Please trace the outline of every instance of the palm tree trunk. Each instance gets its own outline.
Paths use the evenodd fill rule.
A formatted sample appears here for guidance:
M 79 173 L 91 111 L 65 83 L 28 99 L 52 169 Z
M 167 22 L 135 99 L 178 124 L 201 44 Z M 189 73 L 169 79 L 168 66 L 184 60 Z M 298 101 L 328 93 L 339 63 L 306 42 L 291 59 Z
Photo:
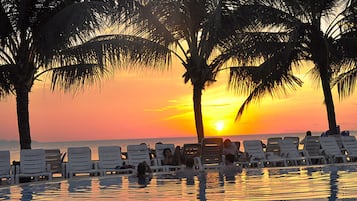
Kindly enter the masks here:
M 20 148 L 23 149 L 31 149 L 31 138 L 30 134 L 29 115 L 29 91 L 25 88 L 27 87 L 20 87 L 16 89 L 16 98 L 17 110 L 18 124 L 20 143 Z
M 202 93 L 202 89 L 201 85 L 197 84 L 194 84 L 193 87 L 193 99 L 194 107 L 195 123 L 198 140 L 199 145 L 204 137 L 204 133 L 202 115 L 202 110 L 201 101 Z
M 321 76 L 321 81 L 323 89 L 324 96 L 326 109 L 327 113 L 329 128 L 330 131 L 334 134 L 339 134 L 337 130 L 336 118 L 335 113 L 334 104 L 332 94 L 329 79 L 328 81 L 327 76 Z

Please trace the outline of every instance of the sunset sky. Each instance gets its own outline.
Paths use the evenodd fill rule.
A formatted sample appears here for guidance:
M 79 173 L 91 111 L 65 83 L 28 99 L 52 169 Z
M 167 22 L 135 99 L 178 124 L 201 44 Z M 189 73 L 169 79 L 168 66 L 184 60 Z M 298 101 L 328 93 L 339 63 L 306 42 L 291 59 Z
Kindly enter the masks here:
M 174 63 L 168 71 L 119 71 L 96 84 L 76 93 L 50 92 L 48 83 L 42 82 L 37 82 L 30 95 L 30 119 L 32 139 L 38 141 L 59 141 L 82 140 L 142 138 L 155 137 L 196 137 L 192 103 L 192 86 L 182 82 L 183 67 Z M 268 96 L 262 101 L 249 107 L 240 121 L 234 122 L 235 115 L 244 98 L 235 94 L 227 89 L 227 72 L 222 72 L 217 83 L 209 87 L 203 92 L 202 101 L 204 123 L 206 136 L 219 136 L 253 134 L 303 132 L 309 129 L 315 132 L 325 131 L 328 127 L 326 113 L 321 88 L 309 81 L 309 77 L 303 71 L 301 77 L 305 82 L 304 86 L 288 96 L 277 99 L 273 99 Z M 9 96 L 8 98 L 0 102 L 0 140 L 18 140 L 15 100 L 15 96 Z M 357 130 L 357 94 L 340 102 L 334 89 L 334 97 L 337 121 L 342 130 Z

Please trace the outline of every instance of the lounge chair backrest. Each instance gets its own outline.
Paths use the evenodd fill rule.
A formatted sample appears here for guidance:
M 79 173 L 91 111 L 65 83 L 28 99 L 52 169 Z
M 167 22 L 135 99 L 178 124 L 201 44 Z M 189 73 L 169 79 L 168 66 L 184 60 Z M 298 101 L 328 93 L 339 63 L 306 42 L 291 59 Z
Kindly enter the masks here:
M 341 135 L 331 135 L 327 137 L 335 138 L 335 140 L 340 150 L 342 150 L 343 146 L 342 137 Z
M 262 145 L 262 141 L 258 140 L 245 140 L 244 142 L 243 140 L 244 149 L 247 154 L 253 158 L 265 159 L 266 158 Z
M 128 145 L 127 147 L 127 151 L 128 161 L 130 165 L 136 166 L 140 163 L 144 161 L 149 165 L 151 164 L 150 159 L 149 151 L 147 145 L 145 144 L 141 144 L 139 145 Z
M 280 155 L 280 149 L 279 142 L 283 139 L 280 137 L 272 137 L 267 139 L 267 143 L 266 152 L 271 152 L 275 154 L 276 155 Z
M 203 140 L 202 138 L 201 155 L 201 160 L 203 164 L 211 164 L 220 163 L 222 162 L 223 144 L 223 139 L 221 138 L 204 138 Z
M 198 143 L 194 143 L 192 144 L 184 144 L 183 147 L 183 157 L 186 159 L 190 157 L 192 157 L 192 158 L 200 155 L 200 145 Z
M 10 173 L 11 166 L 10 163 L 10 151 L 6 150 L 2 151 L 0 151 L 0 177 L 1 179 L 1 175 L 9 175 Z
M 170 149 L 172 154 L 174 154 L 175 150 L 175 145 L 173 144 L 155 144 L 155 149 L 156 157 L 157 159 L 162 160 L 164 159 L 163 152 L 164 149 L 168 148 Z
M 69 170 L 72 171 L 83 171 L 91 169 L 93 169 L 93 163 L 91 159 L 91 151 L 89 147 L 69 147 L 68 150 L 68 162 Z
M 348 154 L 348 155 L 353 156 L 357 156 L 357 141 L 346 141 L 348 142 L 343 142 L 343 145 Z
M 293 140 L 291 139 L 283 139 L 285 140 L 281 140 L 279 144 L 280 148 L 280 153 L 283 157 L 292 158 L 296 157 L 300 157 L 299 151 L 298 150 Z
M 283 138 L 285 139 L 283 140 L 290 140 L 294 142 L 292 143 L 296 146 L 297 150 L 300 142 L 300 141 L 299 137 L 291 136 L 287 136 Z
M 45 150 L 43 149 L 22 149 L 20 152 L 20 173 L 27 174 L 33 174 L 38 173 L 47 172 L 46 160 L 45 155 Z
M 304 149 L 309 155 L 310 156 L 320 156 L 321 154 L 320 149 L 321 151 L 320 138 L 319 136 L 306 136 L 305 138 Z
M 59 149 L 46 149 L 45 152 L 46 164 L 49 164 L 51 169 L 51 172 L 54 173 L 61 173 L 62 171 L 62 156 Z
M 333 156 L 337 155 L 341 155 L 341 151 L 336 141 L 336 138 L 334 137 L 321 137 L 320 140 L 321 146 L 323 150 L 327 155 L 331 155 Z
M 121 147 L 119 146 L 99 146 L 98 149 L 98 154 L 99 158 L 98 165 L 99 169 L 115 169 L 116 167 L 121 166 L 123 165 L 123 161 L 121 157 Z
M 354 143 L 356 140 L 355 136 L 341 136 L 342 141 L 343 145 L 350 144 L 354 144 Z

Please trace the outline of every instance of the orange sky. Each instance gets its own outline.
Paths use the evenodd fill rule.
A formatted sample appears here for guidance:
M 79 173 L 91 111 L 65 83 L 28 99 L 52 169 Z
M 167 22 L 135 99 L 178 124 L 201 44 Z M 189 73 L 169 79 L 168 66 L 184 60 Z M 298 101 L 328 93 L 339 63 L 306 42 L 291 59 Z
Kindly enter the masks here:
M 181 76 L 184 68 L 173 65 L 171 70 L 163 72 L 152 71 L 140 72 L 119 72 L 98 84 L 87 88 L 82 92 L 76 93 L 50 92 L 48 84 L 37 83 L 30 95 L 30 117 L 32 139 L 38 141 L 60 141 L 135 138 L 187 136 L 196 137 L 193 118 L 192 103 L 192 85 L 183 83 Z M 206 135 L 229 135 L 275 133 L 298 132 L 305 132 L 308 128 L 314 132 L 327 130 L 327 120 L 321 88 L 311 85 L 310 81 L 305 81 L 304 87 L 284 98 L 273 100 L 269 97 L 255 105 L 251 105 L 239 122 L 234 122 L 234 118 L 243 98 L 235 95 L 227 90 L 226 72 L 218 78 L 220 80 L 203 92 L 202 103 Z M 18 135 L 16 121 L 15 97 L 9 96 L 8 98 L 0 102 L 0 139 L 11 140 L 18 140 Z M 340 103 L 335 92 L 335 102 L 337 121 L 342 130 L 357 130 L 357 93 Z

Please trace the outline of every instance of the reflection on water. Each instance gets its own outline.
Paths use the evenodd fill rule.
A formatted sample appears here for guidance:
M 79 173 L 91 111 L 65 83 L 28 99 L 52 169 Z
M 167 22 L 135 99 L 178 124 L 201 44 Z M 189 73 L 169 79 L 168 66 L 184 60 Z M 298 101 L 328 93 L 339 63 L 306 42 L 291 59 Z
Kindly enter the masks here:
M 0 189 L 0 200 L 10 200 L 11 196 L 10 198 L 10 193 L 11 193 L 9 188 L 2 188 L 4 189 Z
M 91 185 L 92 181 L 87 179 L 72 179 L 68 180 L 68 191 L 72 193 L 77 193 L 84 192 L 82 193 L 90 192 L 91 190 Z
M 337 172 L 338 172 L 337 170 L 333 170 L 332 172 L 331 170 L 330 177 L 330 195 L 329 200 L 331 200 L 332 201 L 337 199 L 338 185 L 337 187 L 338 181 L 339 176 Z
M 105 200 L 145 200 L 165 200 L 169 199 L 184 200 L 284 200 L 357 200 L 357 182 L 354 181 L 357 176 L 357 170 L 356 166 L 326 166 L 322 167 L 280 168 L 256 169 L 245 169 L 241 175 L 237 175 L 234 180 L 228 181 L 219 177 L 218 171 L 210 171 L 195 178 L 194 183 L 167 175 L 154 176 L 150 181 L 143 185 L 134 177 L 126 176 L 87 177 L 73 178 L 68 180 L 37 183 L 28 183 L 17 186 L 0 186 L 0 200 L 23 200 L 27 201 L 34 200 L 94 200 L 98 201 Z
M 61 183 L 42 183 L 34 185 L 32 184 L 25 184 L 20 186 L 21 192 L 20 191 L 21 196 L 21 200 L 24 201 L 37 200 L 38 198 L 42 199 L 42 197 L 50 192 L 58 192 L 60 189 Z M 11 194 L 10 197 L 12 196 Z
M 100 177 L 99 180 L 100 189 L 105 189 L 116 188 L 120 188 L 122 184 L 122 177 L 112 176 L 109 176 L 105 177 Z

